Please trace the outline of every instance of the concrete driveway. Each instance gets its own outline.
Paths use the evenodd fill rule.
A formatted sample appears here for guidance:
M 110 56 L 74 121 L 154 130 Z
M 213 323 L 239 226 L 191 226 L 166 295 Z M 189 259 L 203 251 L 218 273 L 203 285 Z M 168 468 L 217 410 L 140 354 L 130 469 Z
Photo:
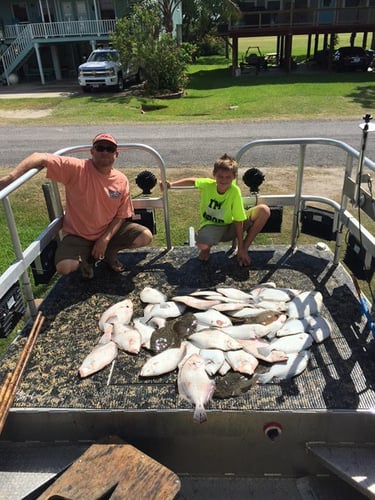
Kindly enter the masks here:
M 31 82 L 0 86 L 0 99 L 25 98 L 55 97 L 66 96 L 68 97 L 82 93 L 76 80 L 65 80 L 63 81 L 59 81 L 47 82 L 44 86 L 39 82 Z

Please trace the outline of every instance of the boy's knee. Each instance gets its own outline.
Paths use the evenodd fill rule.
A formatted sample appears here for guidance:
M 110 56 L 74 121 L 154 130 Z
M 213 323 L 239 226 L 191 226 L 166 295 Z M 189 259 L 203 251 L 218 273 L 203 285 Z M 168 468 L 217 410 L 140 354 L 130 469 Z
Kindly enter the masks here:
M 270 207 L 269 206 L 265 204 L 262 204 L 257 206 L 257 213 L 258 217 L 262 217 L 262 219 L 267 219 L 270 217 L 271 213 Z
M 263 205 L 263 209 L 265 214 L 267 217 L 268 218 L 270 217 L 271 213 L 270 207 L 267 205 Z

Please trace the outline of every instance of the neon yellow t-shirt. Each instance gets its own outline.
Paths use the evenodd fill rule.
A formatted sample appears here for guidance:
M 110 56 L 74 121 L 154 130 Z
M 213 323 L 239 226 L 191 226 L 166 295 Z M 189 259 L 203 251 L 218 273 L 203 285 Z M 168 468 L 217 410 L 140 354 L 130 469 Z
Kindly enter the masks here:
M 218 193 L 215 179 L 205 178 L 198 178 L 195 182 L 195 187 L 201 191 L 200 204 L 200 228 L 208 224 L 217 225 L 225 225 L 230 224 L 235 221 L 238 222 L 245 221 L 247 217 L 242 202 L 242 195 L 238 186 L 233 182 L 228 190 L 223 194 Z

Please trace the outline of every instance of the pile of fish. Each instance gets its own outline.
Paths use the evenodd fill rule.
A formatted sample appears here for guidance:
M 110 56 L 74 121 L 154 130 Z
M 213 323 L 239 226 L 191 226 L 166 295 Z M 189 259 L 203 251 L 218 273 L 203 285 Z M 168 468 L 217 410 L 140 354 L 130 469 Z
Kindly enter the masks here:
M 331 326 L 320 314 L 323 302 L 322 294 L 317 291 L 303 291 L 279 287 L 271 282 L 253 287 L 249 292 L 229 287 L 219 287 L 214 290 L 200 290 L 187 295 L 174 296 L 169 300 L 166 295 L 154 288 L 146 287 L 139 293 L 144 316 L 133 318 L 134 304 L 129 298 L 112 305 L 99 318 L 99 327 L 102 333 L 99 342 L 85 359 L 79 369 L 80 378 L 86 377 L 102 369 L 116 359 L 119 349 L 135 356 L 144 348 L 151 353 L 141 370 L 140 377 L 154 377 L 178 370 L 177 385 L 179 396 L 194 405 L 194 422 L 201 423 L 207 420 L 205 406 L 212 397 L 227 397 L 243 393 L 256 383 L 265 384 L 275 379 L 284 380 L 298 375 L 304 371 L 309 362 L 311 345 L 325 340 L 331 333 Z M 240 392 L 223 392 L 228 383 L 228 377 L 241 377 L 244 384 Z M 270 368 L 262 373 L 255 372 L 259 363 Z

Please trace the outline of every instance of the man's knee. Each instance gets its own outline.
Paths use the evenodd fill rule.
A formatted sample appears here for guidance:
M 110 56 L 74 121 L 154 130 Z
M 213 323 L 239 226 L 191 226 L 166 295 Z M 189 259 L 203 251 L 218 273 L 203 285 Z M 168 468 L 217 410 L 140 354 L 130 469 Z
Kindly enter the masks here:
M 64 275 L 70 274 L 71 273 L 77 270 L 79 266 L 79 262 L 78 260 L 68 259 L 64 259 L 66 260 L 62 260 L 57 263 L 56 264 L 56 269 L 57 273 Z
M 131 247 L 135 248 L 147 246 L 152 242 L 153 236 L 151 232 L 148 228 L 145 228 L 134 240 Z

